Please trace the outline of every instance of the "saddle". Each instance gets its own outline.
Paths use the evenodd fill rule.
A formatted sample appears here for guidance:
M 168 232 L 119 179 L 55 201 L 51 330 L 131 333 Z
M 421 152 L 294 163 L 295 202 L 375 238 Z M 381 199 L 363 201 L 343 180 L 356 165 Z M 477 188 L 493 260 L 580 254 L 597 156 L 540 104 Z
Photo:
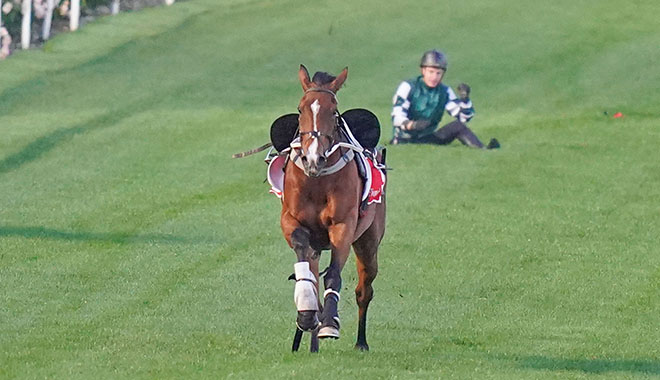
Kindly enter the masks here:
M 376 116 L 369 110 L 357 108 L 349 110 L 340 115 L 341 117 L 349 127 L 350 131 L 362 147 L 373 152 L 379 141 L 380 137 L 380 125 Z M 296 137 L 298 132 L 298 114 L 291 114 L 282 115 L 272 123 L 270 130 L 270 137 L 274 148 L 280 153 L 287 149 Z
M 340 128 L 343 139 L 360 149 L 355 152 L 354 159 L 357 165 L 359 174 L 363 181 L 364 189 L 362 196 L 361 209 L 364 210 L 370 203 L 380 203 L 386 178 L 383 171 L 385 167 L 384 162 L 384 151 L 380 162 L 376 159 L 377 153 L 376 147 L 380 138 L 380 125 L 376 116 L 371 112 L 365 109 L 351 109 L 340 115 L 344 125 Z M 267 178 L 271 186 L 270 192 L 281 198 L 283 194 L 284 174 L 284 169 L 289 159 L 288 153 L 292 144 L 296 143 L 299 138 L 298 133 L 298 114 L 287 114 L 276 119 L 271 126 L 270 133 L 271 141 L 277 154 L 270 153 L 266 159 L 269 164 Z

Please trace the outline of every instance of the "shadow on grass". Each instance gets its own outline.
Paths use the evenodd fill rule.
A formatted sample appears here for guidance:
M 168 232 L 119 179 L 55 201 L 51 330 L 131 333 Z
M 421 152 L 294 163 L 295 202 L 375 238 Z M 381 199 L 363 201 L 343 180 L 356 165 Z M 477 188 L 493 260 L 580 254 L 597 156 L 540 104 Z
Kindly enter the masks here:
M 11 171 L 19 168 L 23 165 L 36 160 L 59 145 L 72 139 L 74 136 L 90 132 L 97 129 L 101 129 L 115 124 L 124 118 L 130 116 L 130 113 L 122 115 L 112 113 L 108 113 L 81 125 L 77 125 L 67 128 L 58 129 L 31 142 L 20 151 L 5 158 L 0 161 L 0 174 L 4 174 Z
M 600 374 L 608 372 L 628 372 L 660 375 L 660 361 L 648 360 L 628 360 L 606 359 L 574 359 L 552 358 L 541 356 L 532 356 L 520 358 L 518 362 L 522 367 L 540 370 L 552 370 L 579 371 L 592 374 Z
M 210 239 L 192 239 L 169 235 L 161 234 L 110 233 L 78 232 L 65 231 L 36 226 L 24 226 L 20 227 L 16 226 L 4 226 L 0 225 L 0 237 L 9 237 L 38 238 L 56 240 L 71 241 L 95 242 L 116 244 L 139 243 L 181 244 L 213 243 Z
M 112 110 L 85 122 L 65 128 L 57 129 L 47 134 L 36 139 L 27 145 L 21 150 L 5 158 L 0 161 L 0 174 L 5 174 L 37 159 L 60 145 L 69 141 L 75 136 L 89 133 L 97 130 L 101 130 L 113 126 L 130 117 L 150 109 L 161 102 L 163 98 L 156 96 L 140 99 L 136 99 L 129 104 Z

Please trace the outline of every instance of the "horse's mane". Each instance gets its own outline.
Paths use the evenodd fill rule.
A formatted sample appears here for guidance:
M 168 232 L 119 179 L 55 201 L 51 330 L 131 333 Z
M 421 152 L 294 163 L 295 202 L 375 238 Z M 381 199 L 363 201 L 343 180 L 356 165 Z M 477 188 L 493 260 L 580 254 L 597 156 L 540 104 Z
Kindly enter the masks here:
M 312 82 L 320 86 L 325 85 L 330 83 L 336 79 L 336 77 L 326 72 L 316 72 L 312 78 Z

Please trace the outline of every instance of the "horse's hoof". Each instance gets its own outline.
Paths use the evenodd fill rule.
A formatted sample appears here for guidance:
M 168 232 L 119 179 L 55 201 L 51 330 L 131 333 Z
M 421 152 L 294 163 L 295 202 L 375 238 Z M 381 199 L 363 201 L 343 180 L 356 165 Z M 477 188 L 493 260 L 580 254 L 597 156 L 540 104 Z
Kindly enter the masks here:
M 331 326 L 324 326 L 319 330 L 318 337 L 321 339 L 331 338 L 334 339 L 339 339 L 340 336 L 338 328 Z
M 369 351 L 369 347 L 368 344 L 364 343 L 356 343 L 355 348 L 356 350 L 365 351 Z
M 299 329 L 303 331 L 311 331 L 317 328 L 320 323 L 316 311 L 299 311 L 297 317 L 296 324 Z

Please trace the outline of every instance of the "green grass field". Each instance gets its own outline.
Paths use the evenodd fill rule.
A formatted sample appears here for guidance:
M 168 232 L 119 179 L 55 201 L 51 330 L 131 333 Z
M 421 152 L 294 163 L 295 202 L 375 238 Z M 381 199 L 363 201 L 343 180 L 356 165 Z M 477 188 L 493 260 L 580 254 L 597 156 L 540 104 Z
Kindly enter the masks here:
M 433 1 L 387 3 L 371 0 L 349 2 L 192 0 L 98 20 L 77 32 L 57 36 L 41 50 L 19 52 L 0 64 L 0 379 L 326 378 L 463 379 L 660 379 L 660 135 L 659 4 L 656 0 L 523 2 L 504 0 L 477 3 Z M 484 141 L 496 136 L 504 146 L 498 151 L 476 151 L 460 146 L 397 146 L 389 148 L 388 230 L 380 252 L 380 271 L 369 316 L 369 353 L 353 350 L 357 325 L 354 258 L 343 272 L 342 339 L 321 342 L 320 354 L 309 354 L 307 337 L 297 355 L 290 352 L 295 316 L 292 282 L 286 281 L 296 259 L 279 232 L 279 201 L 267 192 L 262 155 L 232 161 L 231 154 L 266 143 L 271 122 L 282 113 L 294 112 L 302 92 L 297 77 L 298 65 L 335 73 L 349 66 L 347 86 L 339 93 L 340 109 L 367 107 L 380 117 L 384 143 L 391 137 L 389 118 L 391 97 L 400 80 L 415 76 L 422 51 L 442 47 L 451 61 L 445 84 L 470 83 L 477 114 L 470 126 Z

